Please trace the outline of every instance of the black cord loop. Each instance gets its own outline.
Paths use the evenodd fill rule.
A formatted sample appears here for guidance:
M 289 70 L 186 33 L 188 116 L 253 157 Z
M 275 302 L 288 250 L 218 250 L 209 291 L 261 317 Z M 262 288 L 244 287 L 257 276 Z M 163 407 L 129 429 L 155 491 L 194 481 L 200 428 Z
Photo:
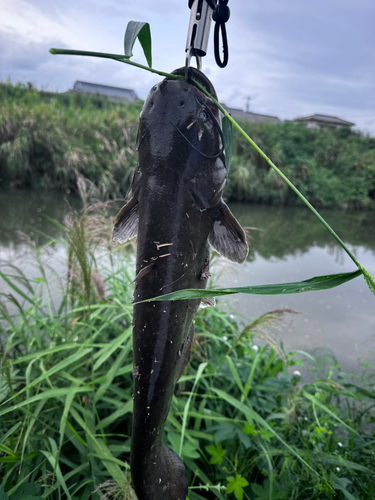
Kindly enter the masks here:
M 215 60 L 219 67 L 223 68 L 227 65 L 229 53 L 228 52 L 228 45 L 226 29 L 225 24 L 229 19 L 230 15 L 230 10 L 228 6 L 228 0 L 219 0 L 219 3 L 217 4 L 214 12 L 212 18 L 215 23 L 214 34 L 214 44 Z M 219 41 L 220 31 L 221 29 L 223 48 L 223 59 L 221 60 L 219 48 Z

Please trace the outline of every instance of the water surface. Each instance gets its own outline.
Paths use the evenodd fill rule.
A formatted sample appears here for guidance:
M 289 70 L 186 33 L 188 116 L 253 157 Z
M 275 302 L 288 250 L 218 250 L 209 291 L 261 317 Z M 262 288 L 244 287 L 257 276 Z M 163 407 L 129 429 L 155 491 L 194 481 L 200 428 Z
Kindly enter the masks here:
M 250 232 L 253 238 L 250 247 L 249 259 L 244 267 L 236 266 L 235 273 L 223 276 L 221 285 L 239 286 L 289 282 L 305 280 L 315 276 L 354 271 L 356 266 L 309 209 L 290 207 L 273 207 L 238 204 L 231 206 L 233 212 L 243 225 L 260 228 Z M 311 352 L 315 347 L 326 346 L 333 350 L 343 368 L 356 369 L 358 356 L 364 361 L 375 362 L 375 298 L 361 276 L 348 283 L 330 290 L 281 296 L 247 296 L 241 295 L 234 306 L 237 311 L 246 317 L 259 315 L 271 309 L 290 308 L 302 314 L 290 316 L 287 324 L 278 334 L 287 349 L 303 349 Z M 359 261 L 371 274 L 375 277 L 375 245 L 374 214 L 370 212 L 347 212 L 340 210 L 321 210 L 321 214 L 336 231 Z
M 241 204 L 231 204 L 231 209 L 243 226 L 258 228 L 249 230 L 252 237 L 248 259 L 243 266 L 227 263 L 218 275 L 213 277 L 215 286 L 240 286 L 290 282 L 308 279 L 314 276 L 353 271 L 355 267 L 351 260 L 312 213 L 308 209 L 291 207 L 275 207 Z M 311 352 L 317 347 L 324 346 L 332 349 L 344 369 L 356 369 L 359 354 L 365 361 L 375 362 L 375 298 L 368 289 L 361 276 L 344 285 L 330 290 L 281 296 L 240 295 L 223 300 L 234 308 L 238 315 L 246 319 L 254 318 L 272 309 L 289 308 L 302 313 L 297 315 L 287 315 L 278 335 L 287 349 L 302 349 Z M 0 192 L 0 260 L 14 262 L 24 270 L 28 276 L 35 276 L 29 257 L 30 245 L 40 249 L 52 236 L 56 241 L 42 257 L 50 268 L 65 270 L 62 260 L 66 254 L 61 239 L 62 233 L 47 217 L 61 221 L 71 208 L 78 209 L 81 202 L 71 195 L 17 191 L 12 193 Z M 374 212 L 349 212 L 338 210 L 321 210 L 322 214 L 348 246 L 364 267 L 375 277 L 375 245 Z

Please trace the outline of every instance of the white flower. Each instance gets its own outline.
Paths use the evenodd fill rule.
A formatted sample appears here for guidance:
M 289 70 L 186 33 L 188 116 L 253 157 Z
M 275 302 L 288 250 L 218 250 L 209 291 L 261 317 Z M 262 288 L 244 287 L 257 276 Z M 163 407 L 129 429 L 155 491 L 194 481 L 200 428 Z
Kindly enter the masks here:
M 297 370 L 296 369 L 293 373 L 293 377 L 297 377 L 300 378 L 301 376 L 301 372 Z
M 258 352 L 259 351 L 259 347 L 256 345 L 254 345 L 253 344 L 252 349 L 254 352 Z
M 339 472 L 340 472 L 341 469 L 338 467 L 336 467 L 336 471 Z
M 338 446 L 341 447 L 344 445 L 340 442 L 338 442 Z

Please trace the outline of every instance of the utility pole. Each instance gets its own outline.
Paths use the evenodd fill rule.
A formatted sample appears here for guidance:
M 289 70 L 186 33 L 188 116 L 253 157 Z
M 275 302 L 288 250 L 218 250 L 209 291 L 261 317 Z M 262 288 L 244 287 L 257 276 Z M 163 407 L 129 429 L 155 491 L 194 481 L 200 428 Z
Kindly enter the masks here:
M 245 98 L 246 102 L 246 113 L 249 113 L 250 109 L 250 104 L 251 96 L 249 96 Z

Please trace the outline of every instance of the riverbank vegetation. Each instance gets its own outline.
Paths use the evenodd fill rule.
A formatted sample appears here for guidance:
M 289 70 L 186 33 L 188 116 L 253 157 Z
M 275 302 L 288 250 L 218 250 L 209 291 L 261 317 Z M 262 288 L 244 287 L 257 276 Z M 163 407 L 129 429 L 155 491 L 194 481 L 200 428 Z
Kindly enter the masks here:
M 91 498 L 134 499 L 128 466 L 130 445 L 133 379 L 131 330 L 133 263 L 126 247 L 108 248 L 110 228 L 103 204 L 86 205 L 82 211 L 69 214 L 60 228 L 66 236 L 67 276 L 58 276 L 35 254 L 33 278 L 28 279 L 11 264 L 1 267 L 0 325 L 0 500 L 27 498 L 55 500 Z M 278 325 L 285 315 L 294 314 L 289 310 L 272 311 L 246 325 L 238 317 L 225 311 L 220 301 L 217 307 L 201 309 L 195 318 L 195 336 L 190 363 L 178 384 L 166 425 L 164 441 L 181 455 L 187 468 L 190 500 L 214 499 L 289 500 L 369 500 L 375 495 L 375 379 L 373 369 L 366 365 L 355 377 L 342 372 L 332 356 L 316 359 L 304 352 L 287 352 L 276 342 L 269 329 Z M 81 187 L 83 197 L 88 192 Z
M 99 96 L 86 96 L 79 93 L 57 94 L 37 91 L 17 85 L 0 84 L 0 188 L 7 186 L 78 191 L 77 174 L 90 180 L 104 193 L 109 192 L 112 197 L 124 196 L 129 186 L 129 178 L 136 163 L 135 146 L 138 116 L 142 106 L 140 102 L 125 104 L 118 104 Z
M 77 93 L 58 94 L 35 90 L 31 84 L 27 86 L 2 83 L 0 87 L 0 189 L 8 186 L 68 190 L 77 190 L 77 173 L 91 180 L 103 191 L 110 194 L 112 198 L 125 196 L 129 185 L 131 173 L 136 163 L 135 142 L 141 103 L 115 103 L 98 95 L 88 96 Z M 290 122 L 279 124 L 252 124 L 243 122 L 244 129 L 303 194 L 316 206 L 324 207 L 375 208 L 375 138 L 346 128 L 315 130 Z M 225 192 L 226 197 L 234 201 L 240 201 L 292 205 L 301 203 L 297 197 L 260 156 L 245 141 L 238 133 L 234 135 L 232 164 Z

